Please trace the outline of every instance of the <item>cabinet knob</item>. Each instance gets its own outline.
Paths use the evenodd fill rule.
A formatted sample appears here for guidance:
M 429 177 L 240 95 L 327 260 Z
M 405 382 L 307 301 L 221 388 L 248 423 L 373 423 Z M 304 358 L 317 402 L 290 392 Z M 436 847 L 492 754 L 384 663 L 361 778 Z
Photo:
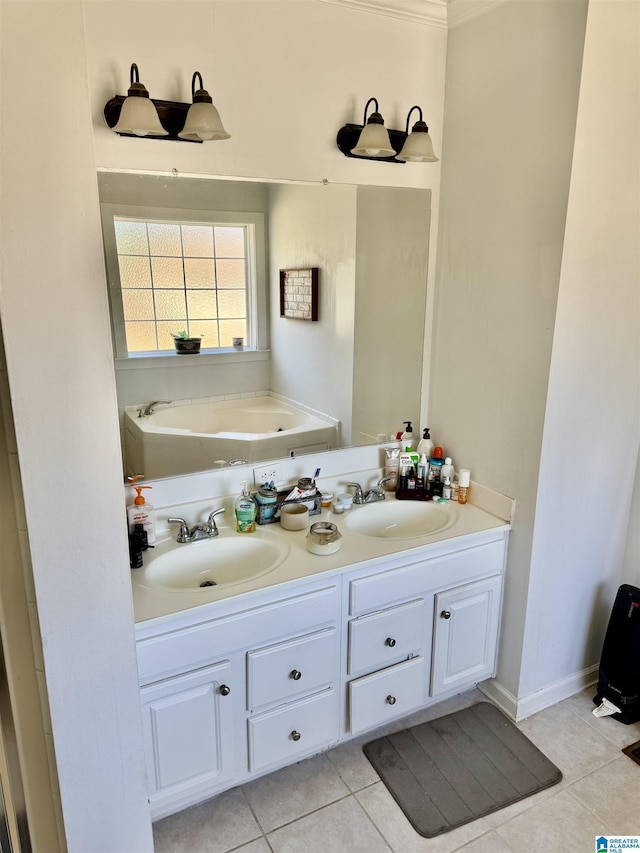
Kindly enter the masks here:
M 219 693 L 224 696 L 228 696 L 231 691 L 230 687 L 225 684 L 222 684 L 219 688 Z
M 388 695 L 386 698 L 386 702 L 391 705 L 394 705 L 396 702 L 396 697 L 392 696 L 393 695 Z
M 300 679 L 301 677 L 301 672 L 295 669 L 290 672 L 289 677 L 296 681 Z
M 301 735 L 298 731 L 294 730 L 293 730 L 290 735 L 291 739 L 296 742 L 300 740 L 301 739 Z
M 442 619 L 443 618 L 446 619 L 450 619 L 451 615 L 451 612 L 449 611 L 443 610 L 440 615 Z
M 390 647 L 394 647 L 396 645 L 396 641 L 394 638 L 388 637 L 385 641 L 385 645 Z

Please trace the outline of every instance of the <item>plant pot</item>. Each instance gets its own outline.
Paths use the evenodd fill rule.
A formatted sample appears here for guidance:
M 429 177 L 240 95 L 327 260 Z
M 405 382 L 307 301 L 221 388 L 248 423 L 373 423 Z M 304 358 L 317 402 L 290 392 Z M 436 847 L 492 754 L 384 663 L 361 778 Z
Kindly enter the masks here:
M 175 338 L 174 341 L 176 354 L 200 354 L 201 340 L 200 336 L 195 338 Z

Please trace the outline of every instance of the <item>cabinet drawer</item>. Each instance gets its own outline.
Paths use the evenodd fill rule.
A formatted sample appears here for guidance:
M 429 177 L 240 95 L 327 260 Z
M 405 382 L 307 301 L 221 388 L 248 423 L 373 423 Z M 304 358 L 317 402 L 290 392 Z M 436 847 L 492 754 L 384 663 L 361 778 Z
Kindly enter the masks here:
M 140 684 L 149 683 L 186 670 L 206 665 L 220 649 L 246 649 L 290 635 L 313 630 L 335 622 L 339 616 L 340 598 L 339 590 L 333 585 L 273 601 L 266 601 L 193 626 L 144 638 L 136 641 Z
M 370 669 L 383 667 L 404 659 L 411 653 L 423 649 L 427 617 L 424 599 L 418 599 L 409 603 L 379 611 L 350 621 L 349 630 L 348 672 L 352 674 Z
M 339 637 L 337 629 L 331 628 L 247 653 L 248 675 L 248 691 L 247 702 L 249 712 L 273 704 L 278 704 L 331 685 L 339 676 Z
M 426 662 L 424 657 L 419 656 L 410 660 L 353 681 L 349 682 L 350 732 L 355 734 L 386 722 L 404 714 L 423 704 L 426 698 Z
M 502 571 L 504 559 L 504 538 L 498 540 L 445 555 L 420 561 L 411 565 L 390 570 L 354 580 L 350 582 L 350 614 L 354 615 L 384 607 L 389 603 L 423 594 L 427 590 L 433 590 L 450 585 L 452 578 L 458 583 L 463 583 Z
M 336 741 L 339 735 L 338 714 L 338 693 L 332 688 L 321 693 L 298 701 L 249 719 L 249 762 L 251 771 L 256 771 L 309 752 Z

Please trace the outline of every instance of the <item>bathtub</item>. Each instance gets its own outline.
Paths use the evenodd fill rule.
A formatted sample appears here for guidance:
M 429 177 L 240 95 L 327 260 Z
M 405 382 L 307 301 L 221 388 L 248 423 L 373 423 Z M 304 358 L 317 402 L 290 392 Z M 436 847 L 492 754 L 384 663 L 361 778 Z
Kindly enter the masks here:
M 138 409 L 126 410 L 124 418 L 124 434 L 127 475 L 141 473 L 148 479 L 171 476 L 214 468 L 222 461 L 229 463 L 239 460 L 261 461 L 328 450 L 339 446 L 339 422 L 269 396 L 211 402 L 198 402 L 182 405 L 160 406 L 149 416 L 138 417 Z

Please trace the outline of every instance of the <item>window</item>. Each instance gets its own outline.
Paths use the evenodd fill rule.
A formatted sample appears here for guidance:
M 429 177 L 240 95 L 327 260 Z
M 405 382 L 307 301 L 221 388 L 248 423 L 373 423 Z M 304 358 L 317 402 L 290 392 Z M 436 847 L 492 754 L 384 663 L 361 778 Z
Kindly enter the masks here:
M 173 355 L 175 351 L 172 335 L 185 331 L 191 337 L 202 336 L 202 350 L 212 352 L 232 349 L 232 337 L 243 337 L 246 349 L 258 347 L 256 324 L 258 287 L 256 257 L 256 228 L 262 226 L 260 214 L 236 214 L 208 212 L 203 219 L 203 212 L 171 211 L 174 216 L 158 216 L 158 211 L 148 211 L 147 215 L 133 215 L 133 209 L 114 205 L 103 205 L 103 220 L 116 354 L 120 358 L 156 355 Z

